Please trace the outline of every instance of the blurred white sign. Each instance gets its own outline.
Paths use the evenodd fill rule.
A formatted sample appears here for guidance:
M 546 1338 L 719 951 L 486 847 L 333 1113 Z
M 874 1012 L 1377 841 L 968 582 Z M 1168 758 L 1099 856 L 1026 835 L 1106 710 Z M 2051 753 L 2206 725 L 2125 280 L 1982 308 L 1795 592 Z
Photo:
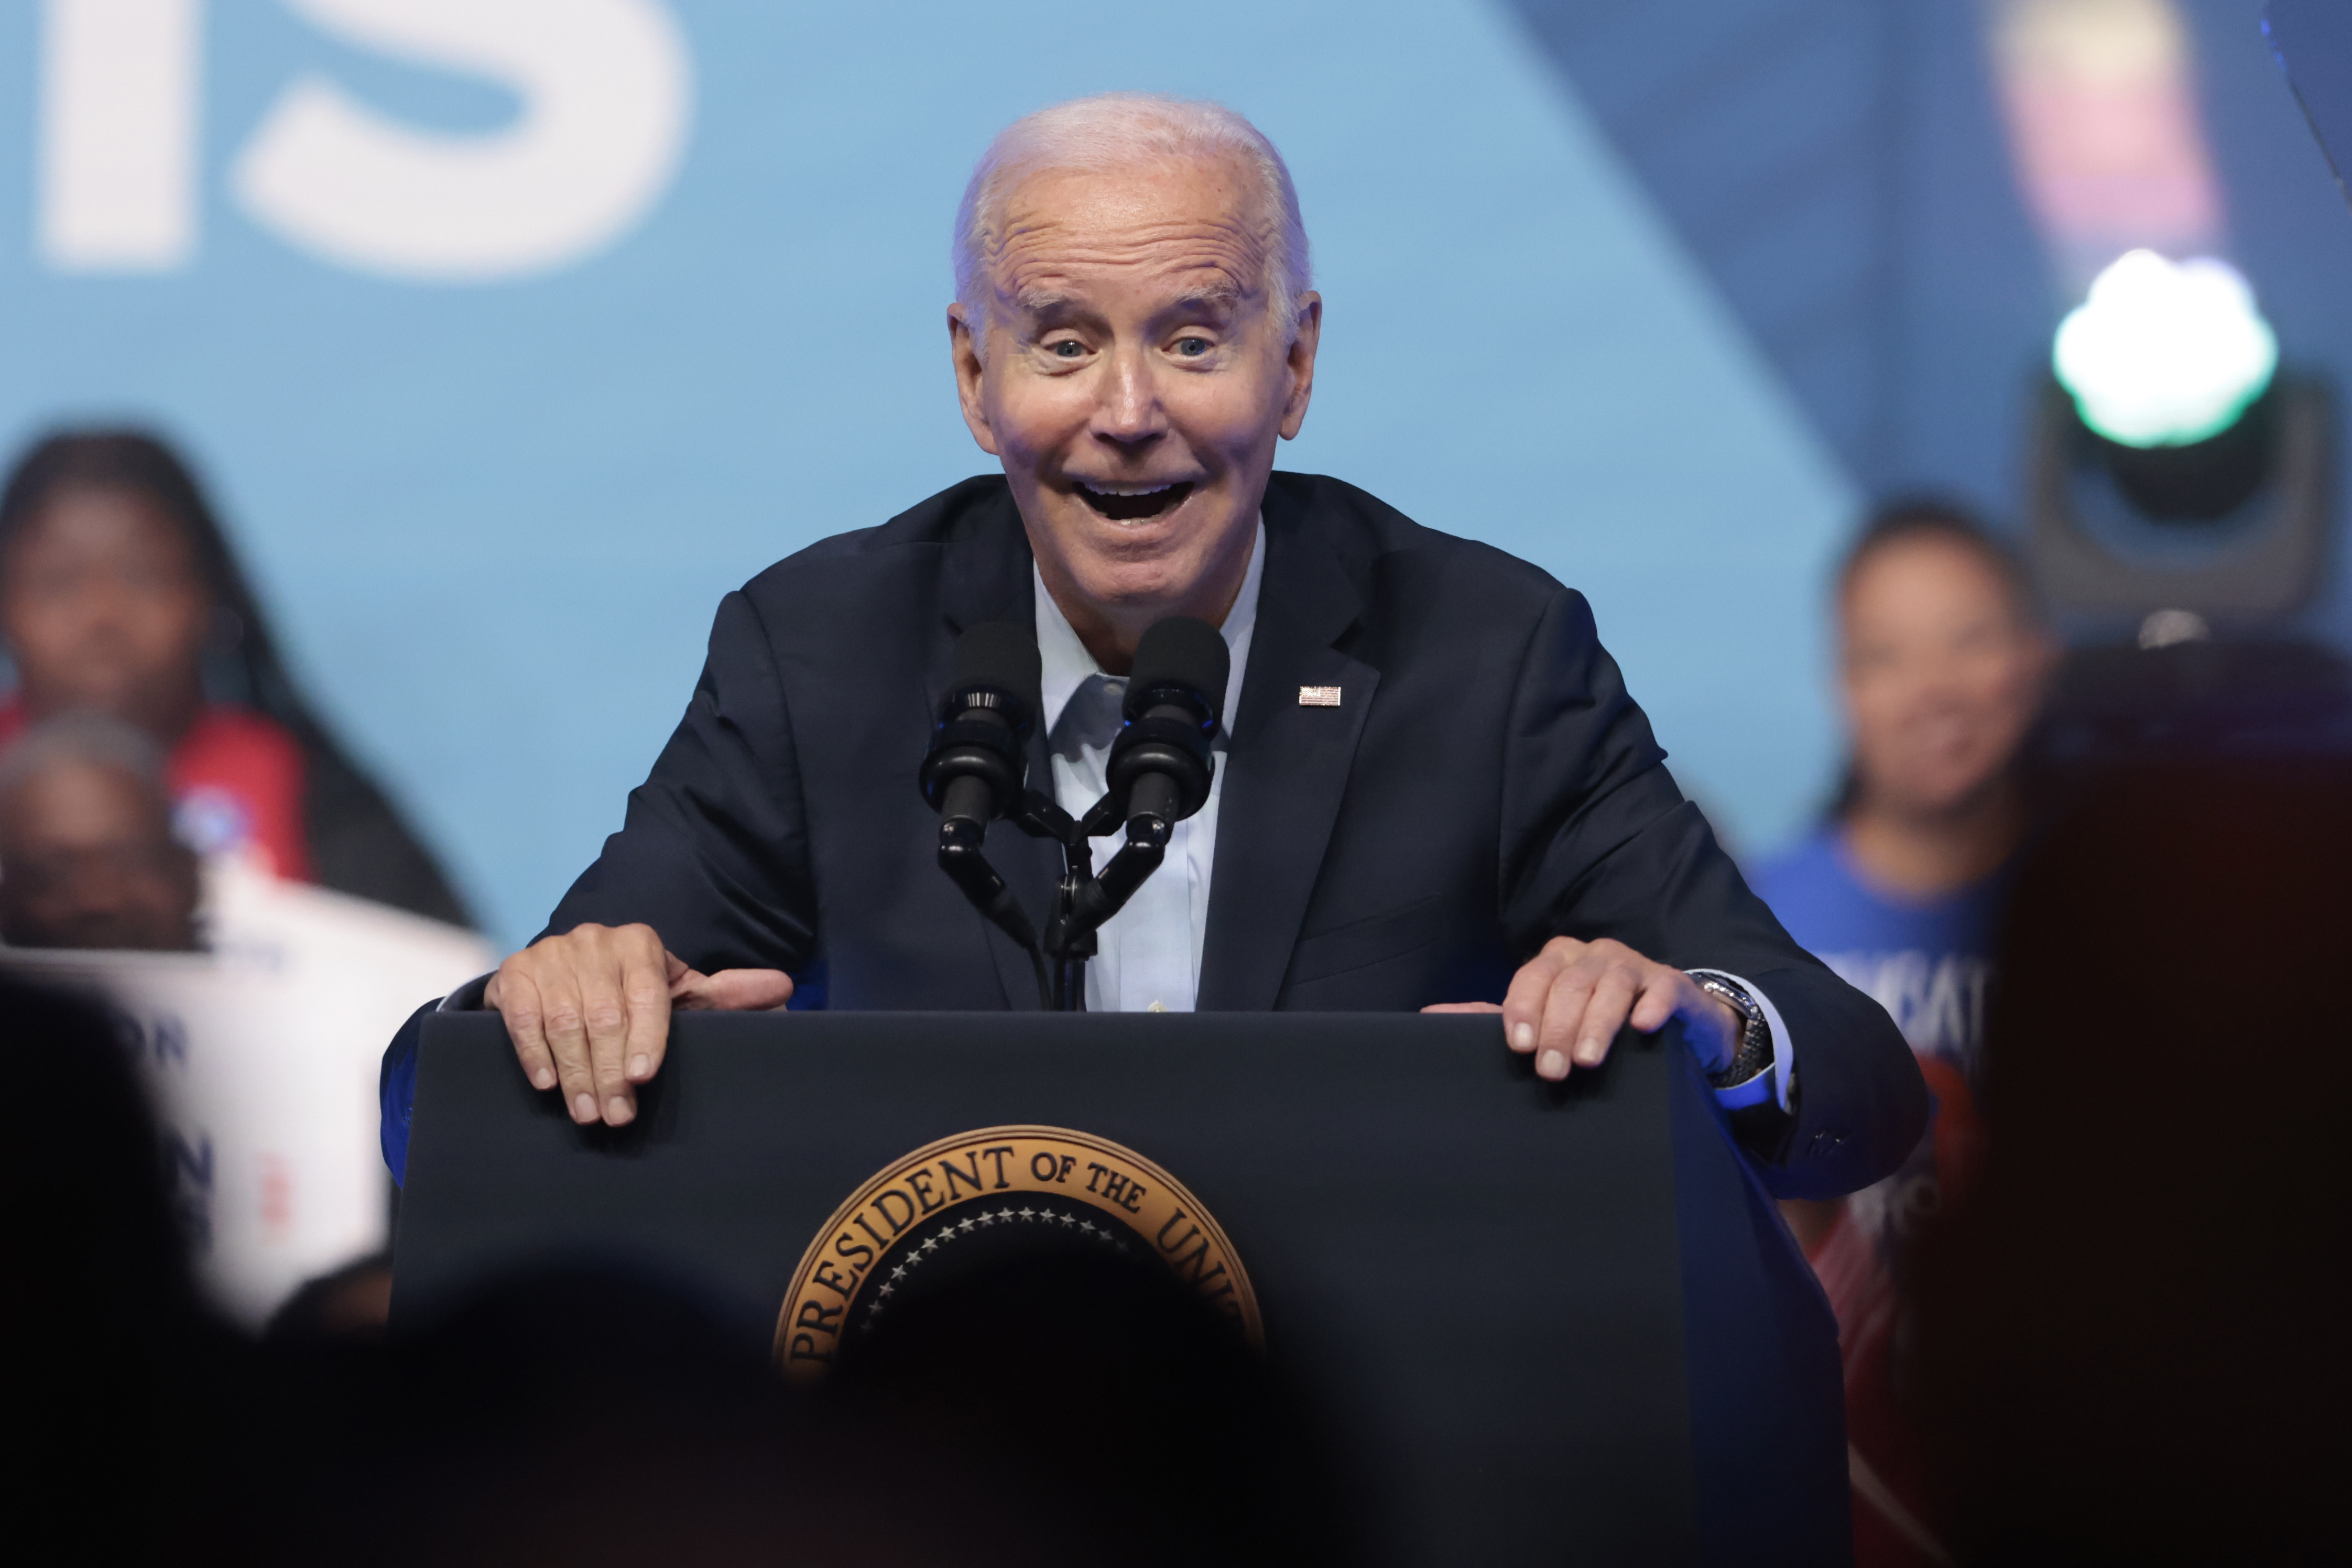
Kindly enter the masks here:
M 163 1129 L 173 1195 L 192 1243 L 196 1273 L 216 1303 L 236 1321 L 256 1328 L 303 1281 L 383 1247 L 389 1188 L 378 1142 L 377 1076 L 382 1051 L 410 1012 L 495 964 L 490 949 L 472 933 L 305 885 L 282 883 L 236 866 L 207 867 L 209 954 L 5 951 L 5 963 L 23 973 L 94 986 L 112 998 L 138 1028 L 141 1060 Z
M 45 259 L 61 270 L 167 270 L 184 263 L 194 250 L 196 231 L 195 163 L 200 131 L 198 74 L 203 36 L 200 0 L 48 0 L 43 29 L 38 235 Z

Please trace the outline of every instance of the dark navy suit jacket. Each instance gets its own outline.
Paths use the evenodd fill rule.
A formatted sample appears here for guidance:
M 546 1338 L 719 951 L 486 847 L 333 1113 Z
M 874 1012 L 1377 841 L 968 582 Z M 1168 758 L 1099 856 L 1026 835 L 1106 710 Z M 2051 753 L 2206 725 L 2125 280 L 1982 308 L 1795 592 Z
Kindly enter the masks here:
M 1737 973 L 1769 994 L 1797 1047 L 1795 1115 L 1748 1117 L 1741 1131 L 1774 1194 L 1813 1197 L 1854 1189 L 1897 1167 L 1924 1130 L 1926 1090 L 1888 1015 L 1798 946 L 1753 892 L 1672 778 L 1580 595 L 1500 551 L 1423 528 L 1363 491 L 1328 478 L 1276 473 L 1263 502 L 1267 552 L 1255 632 L 1231 724 L 1198 1008 L 1406 1010 L 1442 1001 L 1500 1000 L 1513 971 L 1552 936 L 1613 937 L 1658 962 Z M 993 476 L 961 482 L 877 528 L 828 539 L 770 568 L 720 605 L 704 671 L 685 716 L 598 859 L 563 897 L 547 929 L 645 921 L 696 968 L 781 967 L 843 1009 L 1003 1009 L 1038 1005 L 1028 958 L 971 908 L 936 865 L 937 821 L 914 784 L 959 633 L 978 622 L 1033 618 L 1032 552 L 1005 480 Z M 1034 914 L 1042 916 L 1058 868 L 1055 847 L 1000 825 L 986 851 Z M 410 1028 L 386 1059 L 387 1142 L 404 1143 Z M 1339 688 L 1338 707 L 1301 705 L 1303 686 Z M 1048 778 L 1038 736 L 1031 777 Z

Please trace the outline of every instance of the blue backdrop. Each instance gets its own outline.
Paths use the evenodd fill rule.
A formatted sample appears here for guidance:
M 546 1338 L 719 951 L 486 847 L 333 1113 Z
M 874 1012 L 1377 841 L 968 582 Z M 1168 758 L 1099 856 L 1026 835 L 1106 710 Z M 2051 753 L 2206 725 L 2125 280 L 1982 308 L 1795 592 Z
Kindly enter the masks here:
M 1822 631 L 1823 572 L 1860 501 L 1843 437 L 1798 395 L 1662 205 L 1517 10 L 1484 0 L 1199 0 L 1172 37 L 1162 8 L 1038 0 L 839 7 L 757 0 L 56 0 L 1 15 L 0 198 L 0 432 L 15 443 L 59 420 L 156 423 L 198 459 L 309 683 L 441 849 L 497 938 L 520 941 L 608 833 L 688 694 L 717 597 L 777 557 L 830 532 L 872 524 L 986 463 L 956 418 L 943 331 L 949 222 L 968 168 L 995 127 L 1040 104 L 1113 87 L 1218 98 L 1255 118 L 1286 152 L 1298 181 L 1328 316 L 1317 405 L 1284 466 L 1341 474 L 1434 526 L 1490 540 L 1584 589 L 1684 780 L 1740 847 L 1764 847 L 1808 815 L 1835 764 Z M 112 80 L 180 82 L 187 108 L 129 152 L 83 146 Z M 335 204 L 369 180 L 432 218 L 369 234 Z M 107 41 L 109 9 L 184 26 L 180 56 Z M 674 42 L 667 75 L 598 58 L 593 12 L 614 45 Z M 320 120 L 321 102 L 391 147 L 389 174 Z M 533 230 L 499 195 L 528 174 L 532 200 L 573 204 Z M 2041 350 L 2039 321 L 2007 352 L 2024 368 Z

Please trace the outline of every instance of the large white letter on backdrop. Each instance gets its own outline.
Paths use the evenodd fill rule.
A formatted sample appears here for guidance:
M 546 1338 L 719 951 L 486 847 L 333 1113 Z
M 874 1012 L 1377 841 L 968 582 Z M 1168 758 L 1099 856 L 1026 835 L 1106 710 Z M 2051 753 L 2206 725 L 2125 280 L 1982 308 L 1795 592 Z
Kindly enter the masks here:
M 254 220 L 297 246 L 354 269 L 420 280 L 478 281 L 545 271 L 583 258 L 626 232 L 665 189 L 679 161 L 691 115 L 692 66 L 682 33 L 661 0 L 286 0 L 294 11 L 350 42 L 421 63 L 489 77 L 516 91 L 523 105 L 514 124 L 487 134 L 444 134 L 398 123 L 359 102 L 321 75 L 305 75 L 288 88 L 236 162 L 232 175 L 236 199 Z
M 37 245 L 50 266 L 74 271 L 162 271 L 183 264 L 194 250 L 196 237 L 195 164 L 203 17 L 201 0 L 47 0 L 43 16 Z

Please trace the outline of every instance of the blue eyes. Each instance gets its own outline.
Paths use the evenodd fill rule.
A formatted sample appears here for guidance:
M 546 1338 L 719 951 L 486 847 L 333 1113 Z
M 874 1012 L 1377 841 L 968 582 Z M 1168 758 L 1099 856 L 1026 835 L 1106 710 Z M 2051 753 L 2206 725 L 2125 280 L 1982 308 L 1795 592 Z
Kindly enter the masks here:
M 1179 357 L 1200 358 L 1211 353 L 1213 346 L 1208 339 L 1195 336 L 1187 336 L 1175 341 L 1174 349 Z M 1073 339 L 1064 339 L 1046 345 L 1048 353 L 1066 361 L 1085 357 L 1087 352 L 1085 342 Z

